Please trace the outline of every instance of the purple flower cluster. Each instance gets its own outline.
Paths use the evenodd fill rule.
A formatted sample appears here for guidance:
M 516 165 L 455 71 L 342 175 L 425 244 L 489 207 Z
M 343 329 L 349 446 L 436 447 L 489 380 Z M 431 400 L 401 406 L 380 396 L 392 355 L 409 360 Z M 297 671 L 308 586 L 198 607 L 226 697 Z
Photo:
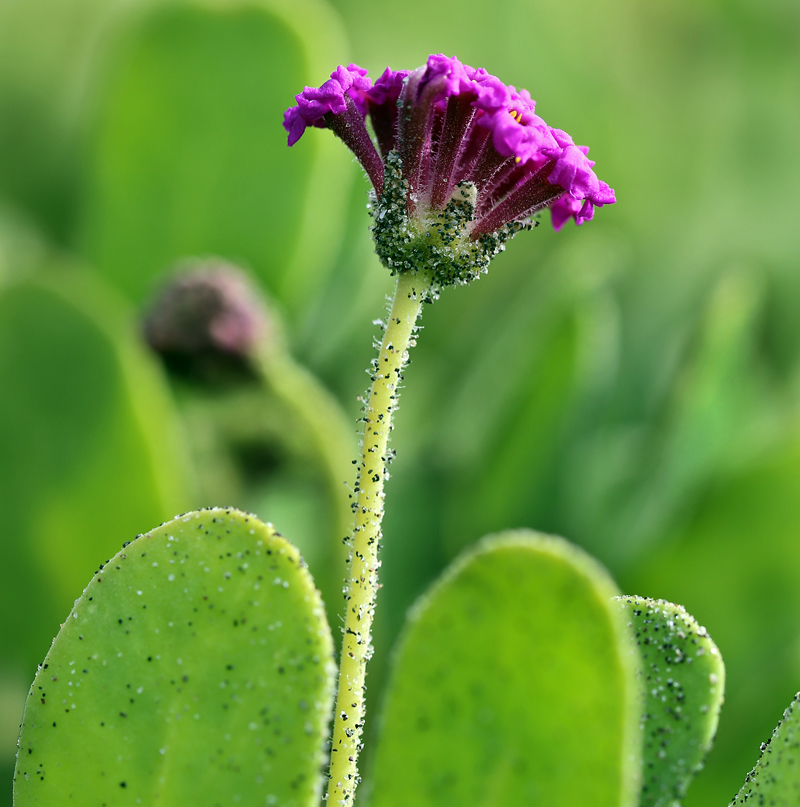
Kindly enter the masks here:
M 424 66 L 412 72 L 386 70 L 373 85 L 365 70 L 353 64 L 338 68 L 320 88 L 306 87 L 283 117 L 291 147 L 309 126 L 331 128 L 354 153 L 369 177 L 379 198 L 383 189 L 385 157 L 396 150 L 409 188 L 407 203 L 409 216 L 424 216 L 429 211 L 443 211 L 461 182 L 474 184 L 476 195 L 470 234 L 473 239 L 497 231 L 507 223 L 524 221 L 543 208 L 550 208 L 554 229 L 560 229 L 571 217 L 578 225 L 593 218 L 595 208 L 615 202 L 614 190 L 596 177 L 585 146 L 576 146 L 567 133 L 549 126 L 535 112 L 535 103 L 526 91 L 518 91 L 484 70 L 471 68 L 455 58 L 432 54 Z M 375 140 L 365 126 L 368 117 Z

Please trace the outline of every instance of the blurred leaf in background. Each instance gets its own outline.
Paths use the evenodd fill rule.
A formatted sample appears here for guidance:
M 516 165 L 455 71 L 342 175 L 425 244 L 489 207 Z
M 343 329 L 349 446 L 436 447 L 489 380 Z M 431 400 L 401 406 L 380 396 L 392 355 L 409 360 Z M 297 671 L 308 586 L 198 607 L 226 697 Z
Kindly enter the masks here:
M 5 0 L 0 6 L 0 195 L 29 213 L 46 235 L 60 243 L 68 242 L 76 211 L 75 198 L 80 181 L 79 134 L 82 124 L 80 110 L 86 66 L 103 12 L 118 4 L 115 0 Z
M 36 228 L 25 215 L 13 207 L 0 203 L 0 289 L 11 282 L 20 280 L 36 272 L 46 258 L 47 248 Z
M 216 253 L 248 264 L 274 297 L 297 313 L 302 311 L 342 237 L 343 202 L 351 175 L 347 154 L 331 139 L 317 138 L 309 149 L 288 151 L 280 121 L 293 94 L 328 71 L 347 49 L 337 17 L 322 3 L 253 0 L 139 3 L 110 19 L 93 70 L 84 180 L 76 242 L 87 257 L 137 301 L 151 288 L 153 278 L 181 256 Z
M 278 299 L 299 315 L 314 292 L 314 281 L 325 274 L 342 232 L 342 208 L 353 173 L 347 155 L 330 140 L 319 139 L 304 150 L 287 151 L 280 120 L 294 93 L 325 76 L 348 48 L 338 16 L 321 0 L 132 0 L 124 3 L 111 0 L 8 0 L 0 9 L 0 194 L 31 213 L 49 237 L 78 249 L 138 302 L 153 288 L 153 278 L 185 254 L 221 254 L 248 263 Z

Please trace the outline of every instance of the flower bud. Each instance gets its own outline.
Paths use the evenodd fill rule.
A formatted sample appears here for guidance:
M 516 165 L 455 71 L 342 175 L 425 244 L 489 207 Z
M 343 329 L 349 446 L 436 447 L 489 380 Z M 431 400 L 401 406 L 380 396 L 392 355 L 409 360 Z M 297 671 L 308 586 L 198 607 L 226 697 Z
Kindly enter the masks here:
M 227 368 L 235 374 L 247 372 L 258 344 L 270 341 L 270 317 L 263 299 L 244 272 L 232 265 L 218 259 L 208 259 L 184 264 L 164 286 L 145 315 L 143 329 L 145 339 L 152 349 L 161 355 L 171 369 L 192 375 L 217 376 Z

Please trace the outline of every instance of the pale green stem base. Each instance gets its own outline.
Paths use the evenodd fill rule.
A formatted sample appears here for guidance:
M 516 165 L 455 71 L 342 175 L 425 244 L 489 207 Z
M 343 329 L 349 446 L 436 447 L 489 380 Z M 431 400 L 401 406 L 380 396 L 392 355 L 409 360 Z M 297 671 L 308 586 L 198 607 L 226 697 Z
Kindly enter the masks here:
M 365 408 L 363 445 L 354 494 L 356 519 L 353 537 L 349 579 L 346 591 L 346 614 L 338 690 L 334 718 L 329 786 L 327 796 L 329 806 L 352 807 L 356 788 L 359 782 L 357 763 L 364 723 L 364 699 L 366 664 L 372 653 L 371 632 L 378 581 L 378 551 L 380 544 L 389 436 L 408 350 L 414 343 L 415 326 L 423 303 L 431 288 L 431 277 L 421 273 L 399 275 L 394 298 L 373 376 L 373 381 Z

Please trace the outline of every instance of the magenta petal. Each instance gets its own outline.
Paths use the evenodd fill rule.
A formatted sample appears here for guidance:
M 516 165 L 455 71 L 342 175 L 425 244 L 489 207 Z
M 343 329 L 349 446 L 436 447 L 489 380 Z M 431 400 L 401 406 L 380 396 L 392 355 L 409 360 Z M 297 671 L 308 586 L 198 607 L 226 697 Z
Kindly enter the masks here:
M 307 125 L 299 113 L 299 108 L 295 106 L 287 109 L 284 115 L 284 127 L 288 133 L 288 145 L 291 147 L 298 141 L 304 132 Z
M 592 169 L 592 164 L 581 150 L 574 146 L 567 146 L 561 153 L 549 178 L 550 183 L 559 185 L 579 199 L 583 199 L 593 194 L 599 190 L 599 182 Z
M 562 130 L 551 127 L 551 132 L 554 138 L 560 147 L 563 148 L 574 145 L 574 142 L 570 135 Z
M 444 78 L 444 96 L 458 95 L 464 92 L 474 92 L 471 75 L 472 69 L 465 66 L 455 57 L 447 57 L 442 54 L 437 54 L 429 56 L 425 72 L 422 77 L 421 88 L 438 78 Z
M 384 72 L 370 89 L 364 95 L 368 112 L 372 127 L 383 158 L 396 146 L 395 138 L 398 112 L 397 103 L 405 80 L 410 71 L 392 71 L 388 66 Z
M 363 116 L 367 115 L 367 95 L 372 87 L 372 83 L 367 74 L 367 70 L 351 63 L 348 67 L 345 74 L 344 68 L 341 67 L 337 68 L 337 72 L 341 71 L 342 79 L 340 83 L 343 89 L 352 99 Z
M 595 209 L 593 203 L 588 199 L 586 199 L 580 209 L 576 217 L 576 224 L 580 225 L 586 221 L 589 221 L 593 218 Z
M 324 116 L 329 113 L 340 115 L 347 110 L 346 95 L 352 99 L 363 118 L 366 114 L 366 103 L 364 95 L 372 86 L 366 70 L 351 63 L 347 68 L 339 65 L 329 79 L 318 88 L 307 87 L 296 96 L 297 106 L 290 108 L 284 115 L 284 127 L 289 133 L 289 146 L 293 145 L 302 135 L 307 126 L 325 127 Z
M 608 186 L 605 182 L 599 180 L 599 189 L 592 195 L 591 199 L 594 205 L 598 207 L 616 202 L 615 193 L 613 189 Z
M 583 206 L 581 201 L 576 199 L 567 193 L 562 196 L 554 203 L 550 206 L 553 230 L 560 231 L 566 222 L 577 215 Z
M 522 162 L 534 160 L 547 149 L 558 149 L 557 144 L 546 125 L 537 125 L 536 121 L 541 120 L 533 116 L 530 124 L 526 124 L 525 118 L 521 121 L 511 115 L 506 108 L 493 114 L 487 121 L 492 130 L 493 144 L 499 153 L 505 156 L 518 158 Z
M 508 107 L 512 100 L 512 90 L 496 77 L 488 73 L 482 68 L 473 72 L 473 80 L 477 94 L 477 98 L 474 104 L 478 109 L 491 113 Z
M 375 83 L 366 93 L 368 99 L 372 104 L 379 105 L 387 103 L 396 104 L 398 98 L 401 90 L 404 79 L 410 74 L 410 71 L 393 71 L 387 66 L 382 75 L 377 79 Z

